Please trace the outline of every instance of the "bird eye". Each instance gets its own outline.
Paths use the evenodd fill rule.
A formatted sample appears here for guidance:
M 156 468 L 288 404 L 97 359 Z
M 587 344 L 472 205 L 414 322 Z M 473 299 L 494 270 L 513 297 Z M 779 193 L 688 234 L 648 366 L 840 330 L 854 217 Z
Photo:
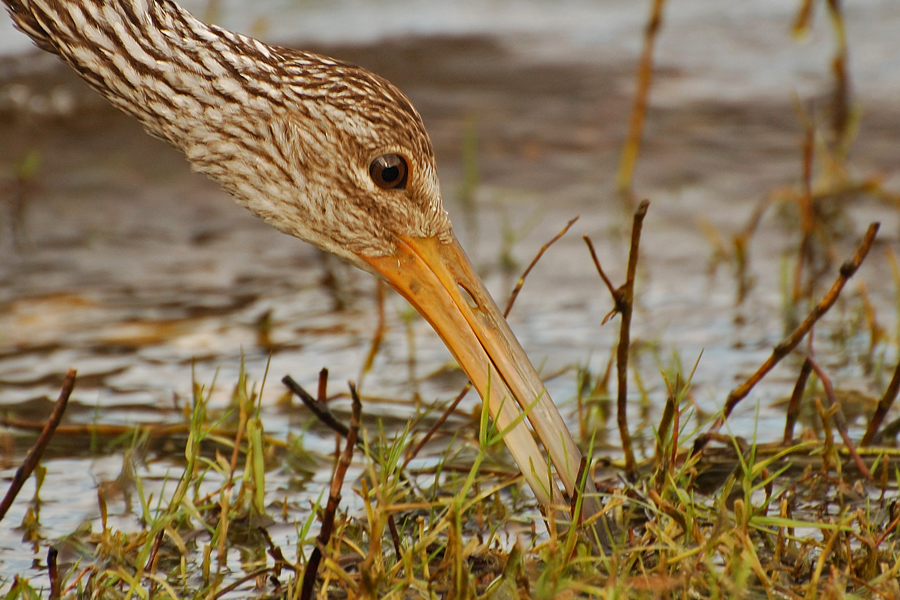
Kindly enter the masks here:
M 405 189 L 408 172 L 408 165 L 406 161 L 402 156 L 395 154 L 384 154 L 374 159 L 369 166 L 369 172 L 372 179 L 377 186 L 383 189 Z

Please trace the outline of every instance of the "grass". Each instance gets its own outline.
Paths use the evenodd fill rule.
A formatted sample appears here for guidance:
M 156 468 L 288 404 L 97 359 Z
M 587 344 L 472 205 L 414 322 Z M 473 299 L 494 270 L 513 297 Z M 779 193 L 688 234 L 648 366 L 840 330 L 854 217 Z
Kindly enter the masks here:
M 900 591 L 900 514 L 896 510 L 900 452 L 876 447 L 863 454 L 875 478 L 866 484 L 832 433 L 834 412 L 813 397 L 823 435 L 807 430 L 787 444 L 758 444 L 720 433 L 699 453 L 692 446 L 707 425 L 697 428 L 688 374 L 677 355 L 665 362 L 657 358 L 668 400 L 655 426 L 646 419 L 633 436 L 655 439 L 655 448 L 637 463 L 631 479 L 593 471 L 620 531 L 613 554 L 598 553 L 583 529 L 546 528 L 519 477 L 495 457 L 503 433 L 494 430 L 484 411 L 473 424 L 477 437 L 462 435 L 448 444 L 449 453 L 426 462 L 405 460 L 414 439 L 422 435 L 421 415 L 398 432 L 371 425 L 361 429 L 350 479 L 337 478 L 337 487 L 358 509 L 337 510 L 329 540 L 318 545 L 322 558 L 315 582 L 317 597 L 382 598 L 894 598 Z M 290 502 L 284 491 L 267 488 L 267 474 L 312 460 L 300 445 L 266 437 L 258 403 L 260 395 L 242 369 L 226 411 L 209 410 L 210 389 L 198 384 L 182 430 L 183 457 L 161 482 L 126 458 L 117 487 L 98 487 L 99 527 L 81 528 L 53 547 L 47 561 L 53 590 L 39 589 L 20 577 L 10 581 L 5 598 L 301 598 L 304 573 L 324 520 L 325 492 L 308 510 Z M 120 527 L 107 517 L 109 503 L 126 488 L 135 495 L 132 527 Z M 584 371 L 576 374 L 584 395 L 603 397 L 608 373 L 595 377 Z M 154 438 L 150 427 L 129 437 L 132 454 Z M 77 547 L 79 559 L 58 565 L 55 550 Z M 22 531 L 37 531 L 40 517 L 30 510 Z M 122 434 L 95 426 L 105 436 Z

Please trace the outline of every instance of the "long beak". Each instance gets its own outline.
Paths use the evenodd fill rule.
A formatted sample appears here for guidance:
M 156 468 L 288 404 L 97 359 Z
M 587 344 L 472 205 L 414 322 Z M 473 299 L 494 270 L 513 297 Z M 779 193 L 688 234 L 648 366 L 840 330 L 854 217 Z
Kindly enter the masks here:
M 576 479 L 582 456 L 544 385 L 457 241 L 445 243 L 433 238 L 399 238 L 395 254 L 383 257 L 363 259 L 378 272 L 428 320 L 445 343 L 488 406 L 499 429 L 506 429 L 520 413 L 519 409 L 528 410 L 528 419 L 546 451 L 570 497 L 576 488 Z M 559 512 L 566 503 L 550 474 L 546 461 L 525 423 L 521 422 L 506 435 L 504 440 L 535 495 L 549 512 Z M 601 510 L 593 484 L 588 476 L 583 492 L 582 515 L 588 518 Z

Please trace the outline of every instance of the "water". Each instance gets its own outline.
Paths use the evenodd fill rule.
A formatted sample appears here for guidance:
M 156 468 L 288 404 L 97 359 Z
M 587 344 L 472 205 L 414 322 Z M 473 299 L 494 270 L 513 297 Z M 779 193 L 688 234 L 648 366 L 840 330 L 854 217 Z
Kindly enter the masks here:
M 43 56 L 34 62 L 7 58 L 0 67 L 0 161 L 4 174 L 0 276 L 0 405 L 17 416 L 41 420 L 68 367 L 80 370 L 68 422 L 121 424 L 178 422 L 193 379 L 208 387 L 215 381 L 212 405 L 225 407 L 243 362 L 255 383 L 270 372 L 262 395 L 266 431 L 279 438 L 303 428 L 305 416 L 276 406 L 284 373 L 313 390 L 320 367 L 330 368 L 332 392 L 360 378 L 366 396 L 431 401 L 453 397 L 463 381 L 436 335 L 392 292 L 386 295 L 386 335 L 372 373 L 360 374 L 377 321 L 374 281 L 253 219 L 206 179 L 189 172 L 180 155 L 144 133 Z M 589 234 L 614 282 L 623 281 L 630 213 L 612 189 L 633 90 L 633 72 L 646 5 L 622 2 L 457 2 L 274 3 L 258 9 L 225 2 L 216 21 L 277 40 L 299 39 L 322 51 L 369 67 L 400 85 L 420 109 L 435 143 L 446 205 L 465 246 L 501 305 L 530 257 L 574 215 L 581 217 L 572 232 L 549 251 L 530 275 L 510 322 L 567 417 L 574 415 L 575 365 L 603 372 L 618 334 L 617 321 L 600 326 L 612 306 L 580 237 Z M 657 423 L 666 391 L 660 372 L 679 362 L 686 374 L 702 353 L 692 384 L 698 410 L 717 411 L 728 392 L 762 362 L 785 333 L 783 269 L 792 265 L 799 239 L 788 209 L 770 208 L 749 249 L 754 286 L 743 304 L 735 305 L 736 280 L 728 263 L 715 267 L 713 229 L 727 249 L 763 197 L 800 182 L 802 132 L 794 101 L 822 100 L 830 87 L 831 32 L 821 14 L 808 38 L 798 43 L 789 36 L 792 4 L 763 1 L 672 4 L 658 46 L 659 66 L 636 183 L 637 193 L 652 200 L 644 231 L 633 334 L 638 372 L 651 404 L 642 408 L 632 380 L 631 421 L 644 447 L 653 448 L 646 423 Z M 840 387 L 878 397 L 897 358 L 897 285 L 889 255 L 897 252 L 898 212 L 888 199 L 846 194 L 836 255 L 848 258 L 869 221 L 883 222 L 879 242 L 833 312 L 817 331 L 816 350 Z M 881 177 L 885 190 L 899 190 L 900 112 L 893 101 L 900 92 L 900 13 L 893 2 L 872 0 L 847 6 L 853 82 L 863 121 L 849 162 L 854 178 Z M 50 451 L 41 534 L 50 542 L 97 518 L 96 485 L 116 477 L 122 457 L 65 446 Z M 791 391 L 798 361 L 790 358 L 764 381 L 729 421 L 731 432 L 768 441 L 780 438 L 784 412 L 771 404 Z M 0 577 L 42 575 L 31 562 L 46 551 L 21 542 L 21 533 L 5 527 L 0 534 Z M 460 202 L 465 132 L 476 131 L 480 180 L 472 208 Z M 301 494 L 282 470 L 270 473 L 274 499 L 290 490 L 296 506 L 317 495 L 330 475 L 325 461 Z M 863 282 L 885 335 L 868 362 L 868 330 L 862 320 L 859 282 Z M 9 479 L 34 438 L 13 432 L 2 475 Z M 149 457 L 143 475 L 160 482 L 178 450 Z M 36 174 L 25 184 L 15 183 L 12 170 L 32 151 L 39 157 Z M 366 414 L 403 418 L 411 408 L 368 400 Z M 11 54 L 27 47 L 3 19 L 0 50 Z M 617 457 L 616 436 L 612 425 L 600 431 L 600 454 Z M 325 431 L 307 433 L 308 447 L 327 454 L 334 443 Z M 6 522 L 20 523 L 32 488 L 26 487 Z M 266 341 L 258 323 L 267 318 L 271 325 Z

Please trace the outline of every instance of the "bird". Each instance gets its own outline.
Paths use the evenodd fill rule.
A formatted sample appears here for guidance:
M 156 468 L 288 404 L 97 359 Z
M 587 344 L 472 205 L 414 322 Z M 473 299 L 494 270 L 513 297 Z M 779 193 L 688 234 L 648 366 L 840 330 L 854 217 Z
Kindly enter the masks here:
M 511 454 L 546 515 L 562 523 L 571 518 L 569 503 L 579 493 L 582 520 L 601 514 L 602 505 L 590 476 L 577 481 L 583 457 L 550 395 L 458 241 L 442 202 L 433 148 L 422 119 L 407 97 L 387 80 L 360 67 L 313 53 L 276 46 L 203 22 L 171 0 L 3 0 L 15 25 L 42 49 L 57 55 L 112 104 L 137 119 L 147 132 L 181 150 L 192 169 L 213 179 L 242 206 L 281 232 L 306 241 L 384 279 L 432 325 L 483 399 Z M 610 549 L 611 525 L 603 517 L 592 520 L 600 547 Z M 552 477 L 551 463 L 564 489 Z

